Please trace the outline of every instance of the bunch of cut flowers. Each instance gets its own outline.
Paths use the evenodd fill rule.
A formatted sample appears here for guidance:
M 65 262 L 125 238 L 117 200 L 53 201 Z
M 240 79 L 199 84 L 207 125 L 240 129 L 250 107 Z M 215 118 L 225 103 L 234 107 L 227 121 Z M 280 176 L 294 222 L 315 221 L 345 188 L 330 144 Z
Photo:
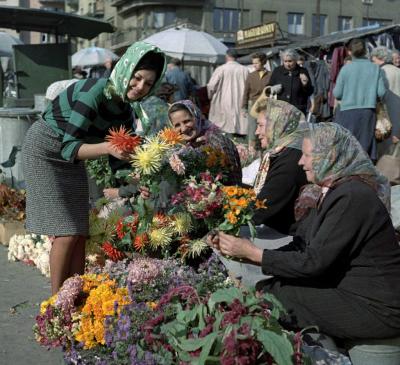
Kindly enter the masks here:
M 206 172 L 200 174 L 199 178 L 192 177 L 184 182 L 186 183 L 184 190 L 174 195 L 171 200 L 175 210 L 183 210 L 190 214 L 198 224 L 205 224 L 208 230 L 216 229 L 237 236 L 241 226 L 248 225 L 253 238 L 255 237 L 256 231 L 252 221 L 253 214 L 256 209 L 266 209 L 265 202 L 257 199 L 253 189 L 248 189 L 235 186 L 224 186 L 221 182 L 218 177 L 214 178 L 210 173 Z
M 83 347 L 88 349 L 101 344 L 105 344 L 103 323 L 106 317 L 116 315 L 126 305 L 130 303 L 127 289 L 118 287 L 116 281 L 110 279 L 105 275 L 86 274 L 88 275 L 76 276 L 72 277 L 66 280 L 58 293 L 47 300 L 41 303 L 40 313 L 36 318 L 36 323 L 33 329 L 34 331 L 36 340 L 42 345 L 50 347 L 54 347 L 63 346 L 67 348 L 71 346 L 74 342 L 82 343 Z
M 115 226 L 115 230 L 112 236 L 102 244 L 102 248 L 108 258 L 114 261 L 118 261 L 137 253 L 144 255 L 166 258 L 173 256 L 181 256 L 182 260 L 188 257 L 199 257 L 207 246 L 203 241 L 189 240 L 189 235 L 194 228 L 190 214 L 183 212 L 179 212 L 167 215 L 161 212 L 153 214 L 150 224 L 146 221 L 140 220 L 139 214 L 136 212 L 127 216 L 119 218 Z
M 20 261 L 30 265 L 36 266 L 42 274 L 48 277 L 50 276 L 50 271 L 49 258 L 51 246 L 54 238 L 45 235 L 27 234 L 25 235 L 13 235 L 10 239 L 8 249 L 8 261 Z
M 236 364 L 274 364 L 281 365 L 294 364 L 298 365 L 305 364 L 307 360 L 301 350 L 301 336 L 283 329 L 278 320 L 280 316 L 284 313 L 284 309 L 274 296 L 268 294 L 256 295 L 254 290 L 248 291 L 234 287 L 222 288 L 210 293 L 199 292 L 197 288 L 189 285 L 182 286 L 170 289 L 158 302 L 154 314 L 143 325 L 144 339 L 136 342 L 136 346 L 141 348 L 141 353 L 151 350 L 157 354 L 164 354 L 165 364 L 195 364 L 202 365 L 212 363 L 225 365 Z
M 106 316 L 103 323 L 105 344 L 98 344 L 89 348 L 75 342 L 69 347 L 65 349 L 65 359 L 67 364 L 93 364 L 96 358 L 96 363 L 147 364 L 175 364 L 173 355 L 165 348 L 153 348 L 145 344 L 145 337 L 146 331 L 144 326 L 150 321 L 157 322 L 163 308 L 168 311 L 167 306 L 158 306 L 161 298 L 178 287 L 187 286 L 195 288 L 200 295 L 208 295 L 218 289 L 232 286 L 232 282 L 227 277 L 226 271 L 215 255 L 213 256 L 197 270 L 184 265 L 180 261 L 173 259 L 160 260 L 135 254 L 132 260 L 125 260 L 116 262 L 108 261 L 102 270 L 111 278 L 118 281 L 120 286 L 127 286 L 131 303 L 122 307 L 115 315 Z

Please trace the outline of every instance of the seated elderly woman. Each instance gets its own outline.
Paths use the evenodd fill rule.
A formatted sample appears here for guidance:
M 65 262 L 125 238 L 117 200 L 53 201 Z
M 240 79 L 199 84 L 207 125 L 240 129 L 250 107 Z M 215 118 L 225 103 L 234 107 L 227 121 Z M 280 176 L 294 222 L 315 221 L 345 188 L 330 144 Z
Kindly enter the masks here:
M 182 100 L 172 104 L 169 109 L 168 113 L 169 119 L 174 129 L 180 133 L 187 144 L 195 148 L 206 144 L 215 148 L 222 149 L 226 156 L 228 161 L 230 173 L 225 181 L 226 184 L 233 185 L 237 185 L 241 184 L 242 174 L 239 155 L 235 145 L 229 138 L 222 134 L 219 128 L 207 120 L 203 118 L 199 108 L 195 106 L 193 102 L 189 100 Z
M 264 290 L 274 294 L 289 312 L 285 323 L 292 328 L 302 328 L 316 324 L 323 333 L 333 337 L 346 339 L 387 338 L 400 336 L 400 250 L 387 208 L 388 198 L 388 183 L 378 172 L 356 139 L 344 128 L 335 124 L 323 123 L 311 127 L 303 142 L 303 154 L 300 162 L 310 183 L 302 192 L 296 206 L 296 215 L 301 221 L 294 242 L 277 250 L 261 250 L 248 240 L 221 233 L 207 240 L 223 254 L 249 260 L 262 266 L 263 273 L 275 276 L 263 282 Z
M 300 123 L 304 116 L 297 108 L 286 102 L 268 98 L 256 103 L 252 114 L 257 114 L 257 125 L 256 134 L 260 141 L 264 153 L 254 185 L 254 189 L 259 200 L 266 200 L 267 209 L 258 209 L 252 219 L 256 225 L 263 224 L 284 234 L 288 234 L 292 225 L 295 221 L 294 216 L 294 204 L 300 190 L 307 182 L 305 173 L 298 164 L 301 157 L 301 150 L 302 136 L 307 124 Z

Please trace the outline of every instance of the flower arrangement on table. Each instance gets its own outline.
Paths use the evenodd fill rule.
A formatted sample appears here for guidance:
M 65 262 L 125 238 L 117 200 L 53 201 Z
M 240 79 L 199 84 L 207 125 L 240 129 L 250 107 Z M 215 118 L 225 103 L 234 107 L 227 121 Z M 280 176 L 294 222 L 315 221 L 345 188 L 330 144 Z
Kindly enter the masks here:
M 30 265 L 36 266 L 42 274 L 48 277 L 50 276 L 49 256 L 53 238 L 45 235 L 28 234 L 24 235 L 13 235 L 10 239 L 8 249 L 8 261 L 20 261 Z

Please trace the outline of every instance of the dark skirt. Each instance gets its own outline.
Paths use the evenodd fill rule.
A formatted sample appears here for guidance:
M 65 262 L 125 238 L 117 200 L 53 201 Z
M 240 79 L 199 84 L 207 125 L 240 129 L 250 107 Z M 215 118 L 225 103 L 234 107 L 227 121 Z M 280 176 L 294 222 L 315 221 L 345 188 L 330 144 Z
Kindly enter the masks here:
M 376 113 L 375 109 L 351 109 L 353 110 L 338 111 L 335 117 L 335 122 L 341 125 L 350 131 L 357 139 L 373 161 L 377 160 L 377 144 L 375 136 L 376 117 Z
M 397 337 L 400 335 L 399 321 L 393 320 L 400 317 L 398 311 L 391 316 L 386 316 L 376 311 L 368 301 L 346 291 L 336 288 L 311 287 L 298 285 L 292 283 L 286 284 L 277 279 L 273 279 L 258 283 L 258 289 L 262 286 L 264 291 L 275 295 L 287 311 L 287 315 L 282 318 L 283 325 L 291 329 L 297 330 L 311 326 L 318 326 L 320 332 L 335 338 L 348 339 L 367 339 L 372 338 L 377 339 Z M 382 312 L 387 312 L 388 308 L 382 308 Z
M 72 163 L 64 160 L 61 156 L 61 139 L 53 129 L 47 125 L 43 119 L 39 119 L 29 129 L 25 138 L 22 153 L 23 170 L 26 186 L 26 229 L 32 233 L 58 236 L 81 235 L 88 235 L 88 220 L 89 202 L 88 183 L 85 166 L 83 161 Z

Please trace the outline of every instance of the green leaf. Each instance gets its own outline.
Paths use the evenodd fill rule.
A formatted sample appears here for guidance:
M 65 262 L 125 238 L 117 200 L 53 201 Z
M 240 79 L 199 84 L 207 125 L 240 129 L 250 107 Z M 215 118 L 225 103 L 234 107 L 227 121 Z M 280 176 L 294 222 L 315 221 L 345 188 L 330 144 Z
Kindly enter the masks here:
M 218 333 L 211 333 L 205 337 L 207 340 L 204 345 L 200 354 L 200 356 L 198 362 L 199 365 L 203 365 L 205 364 L 210 353 L 212 347 L 218 335 Z
M 243 302 L 243 294 L 241 290 L 240 289 L 233 287 L 229 287 L 231 288 L 226 288 L 220 289 L 214 292 L 210 297 L 208 304 L 209 307 L 211 312 L 214 310 L 215 304 L 224 302 L 229 304 L 233 302 L 234 299 L 238 299 L 241 302 Z
M 272 304 L 272 309 L 271 314 L 274 318 L 279 319 L 279 318 L 282 313 L 286 313 L 286 311 L 280 301 L 272 294 L 265 292 L 262 297 L 263 299 Z
M 204 346 L 207 342 L 210 335 L 217 335 L 213 333 L 212 333 L 207 336 L 202 338 L 188 339 L 184 339 L 180 342 L 179 346 L 182 350 L 192 352 L 190 351 L 195 351 Z
M 274 360 L 277 365 L 285 365 L 292 364 L 293 347 L 290 341 L 285 337 L 277 334 L 271 331 L 262 329 L 257 329 L 257 338 L 262 344 L 265 350 L 272 356 Z
M 249 220 L 247 223 L 250 231 L 250 234 L 253 241 L 254 239 L 257 235 L 256 227 L 255 227 L 253 223 Z

